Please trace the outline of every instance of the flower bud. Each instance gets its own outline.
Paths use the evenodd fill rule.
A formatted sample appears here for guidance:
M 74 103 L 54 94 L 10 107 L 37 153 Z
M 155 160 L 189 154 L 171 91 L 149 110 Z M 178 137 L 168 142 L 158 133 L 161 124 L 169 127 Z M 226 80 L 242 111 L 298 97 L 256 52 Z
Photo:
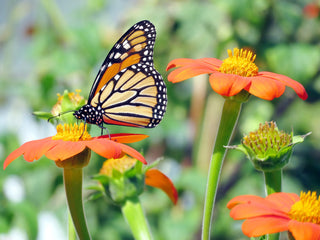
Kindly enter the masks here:
M 303 142 L 305 136 L 296 136 L 294 137 L 292 132 L 289 134 L 279 130 L 275 122 L 267 122 L 264 124 L 260 124 L 258 131 L 251 132 L 246 136 L 244 136 L 242 140 L 242 144 L 235 147 L 237 149 L 245 153 L 251 161 L 256 169 L 262 171 L 273 171 L 281 169 L 288 163 L 291 156 L 293 150 L 293 146 L 298 143 Z
M 126 155 L 118 159 L 108 159 L 104 162 L 103 166 L 100 171 L 100 175 L 95 178 L 97 180 L 103 185 L 106 193 L 116 204 L 123 204 L 127 199 L 139 196 L 143 191 L 145 183 L 145 178 L 141 162 L 137 161 L 137 160 Z

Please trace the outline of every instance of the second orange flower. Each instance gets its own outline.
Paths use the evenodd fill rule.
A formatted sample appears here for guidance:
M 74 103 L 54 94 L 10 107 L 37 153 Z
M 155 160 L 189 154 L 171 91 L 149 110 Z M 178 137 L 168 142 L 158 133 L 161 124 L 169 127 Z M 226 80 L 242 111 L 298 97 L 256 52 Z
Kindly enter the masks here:
M 215 58 L 190 59 L 182 58 L 170 61 L 167 67 L 167 71 L 173 68 L 177 68 L 168 75 L 168 80 L 174 83 L 178 82 L 203 74 L 210 74 L 209 81 L 211 86 L 214 91 L 223 96 L 230 97 L 239 93 L 244 90 L 257 97 L 267 100 L 271 100 L 281 96 L 284 92 L 286 86 L 291 87 L 301 99 L 306 100 L 308 96 L 303 86 L 298 82 L 284 75 L 263 71 L 259 72 L 258 68 L 254 62 L 256 55 L 249 50 L 235 48 L 234 51 L 228 50 L 229 57 L 223 61 Z

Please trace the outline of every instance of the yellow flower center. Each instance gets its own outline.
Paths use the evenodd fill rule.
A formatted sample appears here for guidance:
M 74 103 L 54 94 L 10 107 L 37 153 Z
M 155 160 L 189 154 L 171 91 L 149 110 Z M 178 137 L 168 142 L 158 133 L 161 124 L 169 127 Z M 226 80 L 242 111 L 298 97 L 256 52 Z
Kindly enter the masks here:
M 100 173 L 106 175 L 110 177 L 112 177 L 112 175 L 113 169 L 114 169 L 122 173 L 123 173 L 133 167 L 136 163 L 137 159 L 124 155 L 123 157 L 115 159 L 109 159 L 104 162 L 102 167 L 100 171 Z
M 233 53 L 229 48 L 228 53 L 229 57 L 228 58 L 224 60 L 219 69 L 219 72 L 229 74 L 233 74 L 245 77 L 252 77 L 257 75 L 258 73 L 258 68 L 254 62 L 256 55 L 254 54 L 250 51 L 251 50 L 234 48 Z
M 86 125 L 83 123 L 82 122 L 79 126 L 75 123 L 74 125 L 70 124 L 64 124 L 63 127 L 60 123 L 57 127 L 57 134 L 51 138 L 54 140 L 74 141 L 82 141 L 89 140 L 92 138 L 90 134 L 87 131 L 87 125 Z
M 308 193 L 301 192 L 300 195 L 300 200 L 294 204 L 293 204 L 289 213 L 290 218 L 302 222 L 309 222 L 317 224 L 320 224 L 320 195 L 317 200 L 317 196 L 316 192 L 312 192 L 312 194 L 309 190 Z

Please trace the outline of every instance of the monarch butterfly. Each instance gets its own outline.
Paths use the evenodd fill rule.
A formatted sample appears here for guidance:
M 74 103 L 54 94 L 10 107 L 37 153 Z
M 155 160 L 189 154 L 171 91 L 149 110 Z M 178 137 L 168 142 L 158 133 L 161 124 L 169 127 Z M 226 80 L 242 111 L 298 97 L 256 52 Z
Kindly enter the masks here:
M 76 118 L 84 120 L 86 123 L 95 124 L 102 127 L 103 123 L 117 125 L 150 128 L 157 126 L 162 119 L 166 110 L 167 100 L 166 87 L 161 75 L 157 72 L 153 66 L 153 51 L 156 35 L 156 31 L 154 25 L 150 22 L 145 20 L 135 24 L 118 40 L 109 53 L 103 63 L 96 77 L 91 89 L 87 103 L 78 110 L 73 113 Z

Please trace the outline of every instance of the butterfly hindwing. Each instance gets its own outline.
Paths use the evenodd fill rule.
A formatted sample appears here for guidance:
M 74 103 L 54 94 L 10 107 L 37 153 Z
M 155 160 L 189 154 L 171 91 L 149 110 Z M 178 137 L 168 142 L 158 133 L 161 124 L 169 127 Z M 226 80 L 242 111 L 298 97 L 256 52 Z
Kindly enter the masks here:
M 89 123 L 100 125 L 103 123 L 128 126 L 152 128 L 156 126 L 161 120 L 166 110 L 167 99 L 166 88 L 162 76 L 153 68 L 153 51 L 156 34 L 155 27 L 148 21 L 141 21 L 130 28 L 117 42 L 111 50 L 104 61 L 98 73 L 90 92 L 87 104 L 74 114 L 77 118 L 82 119 Z
M 101 107 L 104 111 L 103 118 L 105 123 L 110 124 L 122 125 L 138 127 L 155 127 L 162 119 L 166 109 L 166 88 L 160 74 L 151 66 L 148 66 L 140 63 L 131 66 L 115 75 L 115 77 L 109 81 L 91 101 L 91 105 L 97 107 L 97 103 L 101 103 Z

